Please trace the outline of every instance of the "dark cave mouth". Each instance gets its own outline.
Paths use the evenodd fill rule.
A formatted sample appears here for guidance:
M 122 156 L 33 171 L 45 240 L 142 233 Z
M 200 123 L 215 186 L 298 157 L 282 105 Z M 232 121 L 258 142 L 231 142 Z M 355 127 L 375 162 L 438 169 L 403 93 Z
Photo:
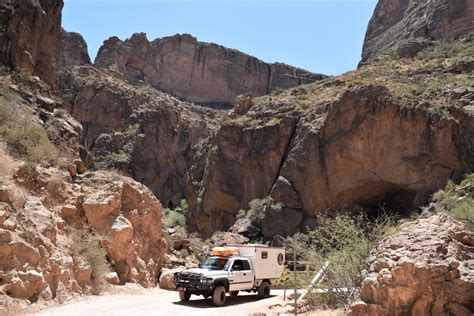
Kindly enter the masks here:
M 357 205 L 365 210 L 369 218 L 376 218 L 383 214 L 391 216 L 402 217 L 402 218 L 407 217 L 416 209 L 416 205 L 414 203 L 418 193 L 416 190 L 410 189 L 403 185 L 380 181 L 376 181 L 374 182 L 370 182 L 363 185 L 346 191 L 346 192 L 339 195 L 345 199 L 349 199 L 353 201 L 352 205 Z

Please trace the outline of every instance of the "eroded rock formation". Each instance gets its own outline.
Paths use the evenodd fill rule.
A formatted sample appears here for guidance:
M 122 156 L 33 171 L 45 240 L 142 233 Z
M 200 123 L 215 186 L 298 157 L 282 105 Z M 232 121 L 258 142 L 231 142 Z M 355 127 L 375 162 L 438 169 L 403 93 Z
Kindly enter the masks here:
M 280 63 L 269 64 L 246 54 L 214 44 L 198 42 L 197 39 L 187 34 L 157 39 L 151 42 L 146 37 L 145 33 L 136 33 L 129 39 L 122 41 L 116 37 L 109 38 L 99 50 L 95 63 L 96 67 L 121 74 L 128 81 L 135 84 L 148 83 L 154 87 L 191 102 L 213 105 L 223 105 L 232 103 L 237 95 L 251 92 L 258 96 L 270 93 L 275 87 L 286 88 L 322 79 L 324 76 Z
M 411 209 L 426 201 L 431 193 L 444 185 L 447 178 L 459 176 L 472 166 L 472 153 L 465 152 L 463 143 L 468 142 L 473 127 L 464 127 L 472 122 L 472 117 L 460 110 L 453 118 L 444 118 L 416 108 L 403 108 L 385 87 L 369 85 L 345 90 L 329 103 L 321 103 L 303 114 L 295 111 L 294 105 L 277 103 L 263 109 L 252 108 L 253 114 L 232 120 L 222 125 L 213 138 L 208 158 L 196 171 L 193 181 L 197 186 L 190 186 L 189 201 L 192 210 L 188 217 L 188 225 L 201 232 L 211 233 L 215 230 L 226 230 L 231 226 L 239 209 L 245 208 L 252 199 L 272 196 L 275 203 L 282 203 L 284 209 L 266 214 L 275 228 L 265 235 L 270 236 L 278 230 L 290 235 L 302 228 L 303 216 L 309 218 L 326 209 L 341 209 L 355 205 L 375 207 L 380 203 L 385 203 L 387 208 L 401 211 Z
M 54 85 L 56 81 L 55 61 L 59 52 L 61 27 L 61 12 L 63 5 L 63 0 L 11 0 L 0 2 L 0 63 L 17 71 L 30 75 L 37 76 L 50 85 Z
M 209 109 L 187 103 L 149 87 L 136 87 L 92 67 L 83 66 L 67 70 L 62 74 L 60 82 L 60 92 L 64 99 L 64 106 L 83 126 L 84 141 L 88 151 L 84 156 L 95 168 L 113 168 L 118 169 L 151 188 L 165 206 L 176 206 L 184 197 L 187 179 L 187 173 L 191 165 L 192 148 L 208 136 L 219 114 Z
M 65 68 L 70 66 L 83 65 L 87 65 L 91 64 L 90 58 L 87 49 L 87 44 L 81 35 L 81 34 L 73 32 L 68 32 L 62 28 L 61 33 L 61 41 L 60 50 L 56 64 L 59 69 Z
M 469 0 L 459 0 L 455 1 L 447 0 L 424 0 L 420 1 L 402 0 L 380 0 L 377 4 L 366 33 L 364 43 L 362 55 L 362 62 L 369 60 L 378 54 L 378 53 L 402 43 L 407 40 L 412 39 L 431 39 L 429 40 L 450 39 L 465 36 L 474 33 L 474 3 Z
M 420 219 L 401 226 L 400 230 L 392 236 L 385 238 L 371 254 L 370 265 L 367 276 L 364 281 L 360 295 L 361 302 L 356 303 L 352 308 L 350 315 L 438 315 L 446 314 L 455 315 L 471 315 L 474 311 L 474 270 L 472 266 L 474 261 L 474 234 L 461 224 L 446 215 L 436 215 L 426 219 Z
M 106 265 L 106 258 L 97 257 L 97 249 L 104 247 L 112 271 L 121 284 L 128 282 L 136 282 L 145 287 L 155 286 L 157 282 L 157 274 L 161 268 L 166 250 L 166 244 L 161 238 L 161 221 L 162 211 L 160 203 L 146 187 L 128 178 L 115 176 L 105 172 L 87 173 L 75 176 L 73 180 L 67 171 L 37 167 L 33 171 L 23 166 L 15 175 L 15 181 L 10 181 L 4 178 L 0 182 L 0 287 L 5 294 L 15 298 L 23 298 L 35 303 L 38 299 L 47 300 L 56 299 L 63 301 L 72 295 L 94 292 L 99 277 L 99 265 Z M 85 242 L 91 235 L 100 236 L 98 239 Z M 107 277 L 114 283 L 112 272 Z

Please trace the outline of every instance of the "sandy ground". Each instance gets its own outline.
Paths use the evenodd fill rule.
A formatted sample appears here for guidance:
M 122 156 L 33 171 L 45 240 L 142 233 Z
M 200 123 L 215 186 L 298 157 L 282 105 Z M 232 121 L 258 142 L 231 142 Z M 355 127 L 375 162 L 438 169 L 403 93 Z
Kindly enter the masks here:
M 201 296 L 192 296 L 190 301 L 185 303 L 180 301 L 177 292 L 163 290 L 161 289 L 148 289 L 135 294 L 131 293 L 124 293 L 88 298 L 86 300 L 68 303 L 60 306 L 46 309 L 32 315 L 85 315 L 89 316 L 96 315 L 171 315 L 176 316 L 183 315 L 188 316 L 193 315 L 247 315 L 252 313 L 261 312 L 267 315 L 280 315 L 285 309 L 280 307 L 286 303 L 283 300 L 283 290 L 272 290 L 270 298 L 258 300 L 256 295 L 252 293 L 241 293 L 236 297 L 227 297 L 225 306 L 219 307 L 212 306 L 212 299 L 205 299 Z M 337 315 L 331 312 L 322 314 L 317 312 L 318 315 Z

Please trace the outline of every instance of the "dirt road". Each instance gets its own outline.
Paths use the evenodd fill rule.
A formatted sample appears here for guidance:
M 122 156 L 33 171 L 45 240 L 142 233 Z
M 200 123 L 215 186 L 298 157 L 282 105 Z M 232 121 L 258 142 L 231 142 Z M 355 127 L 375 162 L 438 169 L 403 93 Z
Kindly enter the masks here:
M 272 290 L 272 297 L 258 301 L 256 294 L 241 293 L 236 297 L 227 297 L 225 306 L 221 307 L 213 307 L 211 299 L 204 300 L 202 296 L 192 296 L 190 301 L 185 303 L 180 302 L 177 292 L 168 291 L 160 289 L 143 290 L 136 294 L 116 294 L 90 298 L 86 300 L 66 304 L 61 306 L 48 309 L 42 311 L 35 315 L 85 315 L 89 316 L 96 315 L 169 315 L 177 316 L 182 315 L 188 316 L 203 315 L 248 315 L 249 313 L 262 312 L 268 315 L 277 315 L 278 312 L 282 312 L 282 308 L 269 310 L 269 306 L 277 304 L 283 304 L 283 290 Z

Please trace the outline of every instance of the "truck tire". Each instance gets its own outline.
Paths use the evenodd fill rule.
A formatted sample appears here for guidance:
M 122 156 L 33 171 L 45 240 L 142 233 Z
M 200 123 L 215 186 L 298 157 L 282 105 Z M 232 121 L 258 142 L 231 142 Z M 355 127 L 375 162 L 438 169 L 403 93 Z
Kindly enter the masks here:
M 261 298 L 266 298 L 270 296 L 270 283 L 267 281 L 263 281 L 258 288 L 258 297 Z
M 181 301 L 186 302 L 190 300 L 191 294 L 184 291 L 179 291 L 179 296 Z
M 231 293 L 230 291 L 230 296 L 234 297 L 238 296 L 239 291 L 232 291 Z
M 216 306 L 220 306 L 224 304 L 225 303 L 226 295 L 226 291 L 224 286 L 217 286 L 214 290 L 212 298 L 213 300 L 213 304 Z

